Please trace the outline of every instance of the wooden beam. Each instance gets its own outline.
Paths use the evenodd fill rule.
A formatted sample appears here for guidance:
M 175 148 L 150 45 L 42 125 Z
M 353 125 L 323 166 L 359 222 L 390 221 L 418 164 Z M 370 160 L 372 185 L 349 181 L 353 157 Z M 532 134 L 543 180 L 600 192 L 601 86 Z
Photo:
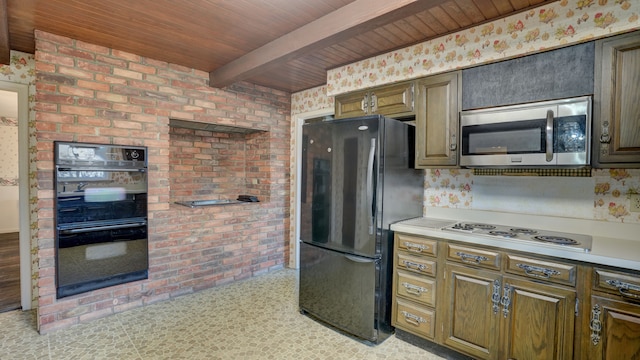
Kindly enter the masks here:
M 7 4 L 7 0 L 0 0 L 0 64 L 10 64 L 10 51 L 9 36 L 8 23 Z
M 315 50 L 321 49 L 359 34 L 381 26 L 407 16 L 441 4 L 448 0 L 357 0 L 287 34 L 209 73 L 211 87 L 223 87 L 235 82 L 243 80 L 268 70 L 272 66 L 284 63 L 294 58 Z

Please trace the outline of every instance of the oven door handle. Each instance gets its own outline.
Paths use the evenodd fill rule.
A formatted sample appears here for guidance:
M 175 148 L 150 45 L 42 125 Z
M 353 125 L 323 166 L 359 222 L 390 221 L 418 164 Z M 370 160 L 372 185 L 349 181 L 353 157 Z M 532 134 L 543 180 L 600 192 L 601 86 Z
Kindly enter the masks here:
M 553 143 L 554 131 L 554 114 L 553 110 L 547 110 L 546 127 L 546 161 L 550 163 L 553 159 L 554 153 Z
M 63 230 L 60 231 L 61 234 L 71 234 L 89 232 L 107 230 L 122 229 L 138 227 L 146 225 L 147 223 L 145 220 L 140 222 L 123 224 L 115 225 L 110 225 L 91 227 Z
M 60 167 L 56 170 L 61 171 L 111 171 L 118 172 L 116 171 L 127 172 L 146 172 L 147 168 L 113 168 L 93 167 Z

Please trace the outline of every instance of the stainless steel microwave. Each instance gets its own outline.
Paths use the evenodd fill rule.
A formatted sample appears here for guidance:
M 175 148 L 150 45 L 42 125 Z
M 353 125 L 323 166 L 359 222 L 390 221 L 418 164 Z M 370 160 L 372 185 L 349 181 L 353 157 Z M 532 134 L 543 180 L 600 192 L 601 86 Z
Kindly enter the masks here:
M 590 159 L 592 101 L 590 96 L 475 110 L 462 111 L 460 121 L 460 165 L 468 167 L 544 167 L 548 166 L 567 167 L 579 167 L 589 165 Z

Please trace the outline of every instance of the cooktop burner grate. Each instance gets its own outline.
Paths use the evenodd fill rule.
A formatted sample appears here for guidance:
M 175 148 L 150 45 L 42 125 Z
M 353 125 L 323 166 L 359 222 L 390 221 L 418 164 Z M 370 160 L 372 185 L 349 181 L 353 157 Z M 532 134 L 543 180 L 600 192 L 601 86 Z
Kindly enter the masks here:
M 513 226 L 493 225 L 484 223 L 460 222 L 443 228 L 443 230 L 448 230 L 462 232 L 477 235 L 489 236 L 503 239 L 506 241 L 527 241 L 549 247 L 559 246 L 566 249 L 589 252 L 591 248 L 592 241 L 591 236 L 587 235 L 541 230 Z
M 581 244 L 577 241 L 573 239 L 564 237 L 552 236 L 535 236 L 534 239 L 541 241 L 552 243 L 560 245 L 579 245 Z
M 463 224 L 467 227 L 484 230 L 492 230 L 496 228 L 496 226 L 487 224 L 477 223 L 466 223 L 468 224 Z
M 524 228 L 512 228 L 510 229 L 512 232 L 529 235 L 534 235 L 538 233 L 538 231 L 536 230 Z
M 495 230 L 497 231 L 489 231 L 490 236 L 491 235 L 505 237 L 510 238 L 517 237 L 517 233 L 509 231 L 499 231 Z

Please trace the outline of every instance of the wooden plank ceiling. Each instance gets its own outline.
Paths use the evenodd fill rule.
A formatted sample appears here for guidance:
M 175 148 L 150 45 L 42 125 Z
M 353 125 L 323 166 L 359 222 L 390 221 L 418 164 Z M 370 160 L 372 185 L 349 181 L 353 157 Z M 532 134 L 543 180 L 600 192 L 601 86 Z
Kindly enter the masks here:
M 156 0 L 0 0 L 0 63 L 8 63 L 10 50 L 35 53 L 34 29 L 40 30 L 209 72 L 212 86 L 221 87 L 241 80 L 289 92 L 294 92 L 325 84 L 327 70 L 516 13 L 546 3 L 551 0 L 245 0 L 194 0 L 190 1 Z

